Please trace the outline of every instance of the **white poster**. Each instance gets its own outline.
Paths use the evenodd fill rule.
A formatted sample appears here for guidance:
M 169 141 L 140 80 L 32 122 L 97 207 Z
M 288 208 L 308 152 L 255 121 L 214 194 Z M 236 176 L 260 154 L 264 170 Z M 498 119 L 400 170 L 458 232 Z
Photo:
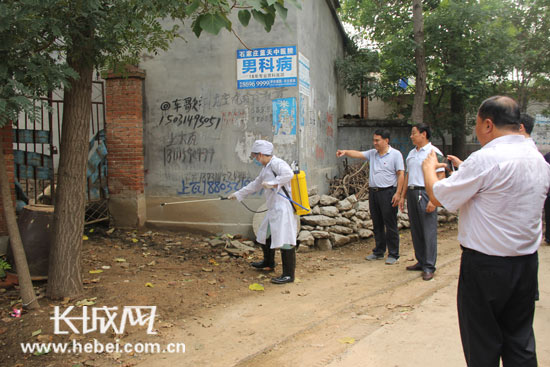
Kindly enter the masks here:
M 293 87 L 297 86 L 297 59 L 296 46 L 284 46 L 280 47 L 261 48 L 248 50 L 244 49 L 237 50 L 237 77 L 238 89 L 266 88 L 289 87 Z
M 310 96 L 311 91 L 310 82 L 310 64 L 308 59 L 301 53 L 299 53 L 299 61 L 298 59 L 299 66 L 299 92 L 305 95 Z

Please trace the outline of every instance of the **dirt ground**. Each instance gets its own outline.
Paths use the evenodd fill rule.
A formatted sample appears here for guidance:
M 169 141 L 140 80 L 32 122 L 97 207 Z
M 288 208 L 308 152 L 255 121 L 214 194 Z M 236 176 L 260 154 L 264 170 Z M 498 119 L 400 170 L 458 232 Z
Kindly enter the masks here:
M 318 251 L 298 252 L 296 283 L 284 285 L 272 285 L 268 279 L 281 271 L 280 263 L 274 274 L 255 271 L 247 264 L 262 255 L 259 249 L 248 259 L 223 256 L 223 246 L 213 247 L 207 241 L 214 238 L 185 233 L 149 231 L 129 232 L 98 227 L 87 229 L 83 255 L 85 292 L 81 297 L 56 303 L 41 297 L 41 310 L 24 313 L 19 319 L 9 315 L 18 300 L 18 290 L 10 289 L 0 294 L 0 366 L 165 366 L 176 365 L 199 366 L 405 366 L 421 364 L 425 366 L 464 366 L 456 319 L 455 296 L 460 252 L 456 240 L 456 223 L 439 227 L 438 269 L 434 281 L 422 282 L 419 272 L 408 272 L 403 269 L 414 261 L 409 231 L 401 231 L 401 259 L 396 265 L 388 266 L 382 261 L 368 262 L 363 259 L 374 247 L 373 239 L 324 252 Z M 156 335 L 147 334 L 144 326 L 131 326 L 121 335 L 99 333 L 55 335 L 51 318 L 55 306 L 67 307 L 84 301 L 91 307 L 157 306 Z M 136 344 L 141 343 L 185 343 L 185 353 L 131 353 L 22 354 L 20 342 L 48 342 L 91 343 L 95 339 L 102 343 Z M 536 326 L 540 365 L 550 365 L 550 336 L 543 326 L 550 322 L 550 302 L 538 304 Z M 541 248 L 541 270 L 548 271 L 543 265 L 543 259 L 550 258 L 550 247 Z M 45 283 L 35 283 L 38 294 L 44 295 Z M 261 292 L 248 289 L 255 282 L 265 287 Z M 541 290 L 542 299 L 550 299 L 550 288 Z M 436 361 L 431 364 L 424 362 L 422 358 Z

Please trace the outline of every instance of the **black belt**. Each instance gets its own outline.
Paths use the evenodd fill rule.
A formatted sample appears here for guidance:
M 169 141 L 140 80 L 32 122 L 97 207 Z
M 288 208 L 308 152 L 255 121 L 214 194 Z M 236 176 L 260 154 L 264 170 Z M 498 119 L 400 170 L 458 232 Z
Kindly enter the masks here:
M 495 258 L 510 259 L 516 259 L 525 258 L 528 256 L 537 256 L 537 251 L 531 254 L 524 255 L 510 256 L 489 255 L 470 248 L 465 247 L 462 245 L 460 245 L 462 252 L 483 257 Z
M 372 190 L 373 192 L 377 192 L 393 188 L 395 187 L 391 186 L 389 187 L 382 187 L 384 188 L 376 187 L 369 187 L 369 190 Z
M 412 186 L 408 186 L 408 190 L 425 190 L 425 187 L 421 186 L 417 186 L 411 185 Z

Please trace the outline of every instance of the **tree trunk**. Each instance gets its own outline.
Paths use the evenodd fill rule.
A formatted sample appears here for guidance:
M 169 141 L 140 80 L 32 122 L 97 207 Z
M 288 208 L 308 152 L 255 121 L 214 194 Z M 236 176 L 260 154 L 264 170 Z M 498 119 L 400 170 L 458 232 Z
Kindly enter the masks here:
M 438 129 L 435 133 L 435 135 L 436 135 L 441 139 L 441 143 L 442 149 L 441 149 L 444 154 L 445 155 L 449 154 L 448 153 L 446 146 L 446 139 L 444 134 L 439 130 Z
M 528 95 L 529 94 L 528 87 L 529 81 L 530 79 L 525 78 L 525 74 L 521 73 L 522 78 L 518 84 L 517 97 L 517 101 L 519 105 L 521 113 L 525 113 L 527 110 L 529 98 Z
M 411 118 L 412 122 L 416 124 L 423 122 L 424 103 L 426 95 L 426 78 L 427 76 L 425 56 L 423 25 L 422 0 L 413 0 L 413 22 L 414 38 L 416 46 L 415 51 L 415 58 L 417 70 L 415 94 Z
M 0 185 L 3 207 L 10 239 L 10 245 L 14 258 L 17 271 L 18 279 L 23 306 L 31 309 L 35 309 L 40 307 L 39 303 L 35 295 L 26 257 L 16 219 L 12 198 L 9 181 L 6 168 L 2 139 L 0 139 Z
M 48 296 L 53 299 L 76 296 L 82 292 L 81 255 L 86 199 L 86 168 L 88 153 L 93 68 L 85 57 L 68 54 L 69 65 L 78 73 L 79 78 L 71 81 L 71 87 L 65 89 L 64 96 L 62 134 L 58 172 L 58 183 L 54 219 L 54 239 L 49 258 Z
M 463 160 L 466 159 L 465 139 L 466 133 L 466 116 L 463 96 L 457 91 L 454 88 L 451 92 L 451 103 L 450 107 L 453 120 L 452 137 L 452 148 L 453 154 Z

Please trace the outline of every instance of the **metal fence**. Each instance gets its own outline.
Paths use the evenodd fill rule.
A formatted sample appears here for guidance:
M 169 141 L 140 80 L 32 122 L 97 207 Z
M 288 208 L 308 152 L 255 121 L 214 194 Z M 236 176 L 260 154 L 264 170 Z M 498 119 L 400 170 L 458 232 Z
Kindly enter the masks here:
M 59 159 L 59 148 L 62 137 L 63 91 L 54 91 L 34 104 L 36 112 L 33 118 L 26 114 L 20 116 L 13 129 L 13 142 L 17 198 L 19 207 L 29 203 L 38 203 L 55 205 L 56 188 L 55 184 Z M 104 82 L 94 80 L 92 93 L 91 114 L 89 133 L 89 148 L 88 161 L 86 169 L 87 183 L 87 204 L 85 220 L 87 224 L 109 219 L 108 207 L 107 170 L 107 151 L 105 143 L 105 103 Z

